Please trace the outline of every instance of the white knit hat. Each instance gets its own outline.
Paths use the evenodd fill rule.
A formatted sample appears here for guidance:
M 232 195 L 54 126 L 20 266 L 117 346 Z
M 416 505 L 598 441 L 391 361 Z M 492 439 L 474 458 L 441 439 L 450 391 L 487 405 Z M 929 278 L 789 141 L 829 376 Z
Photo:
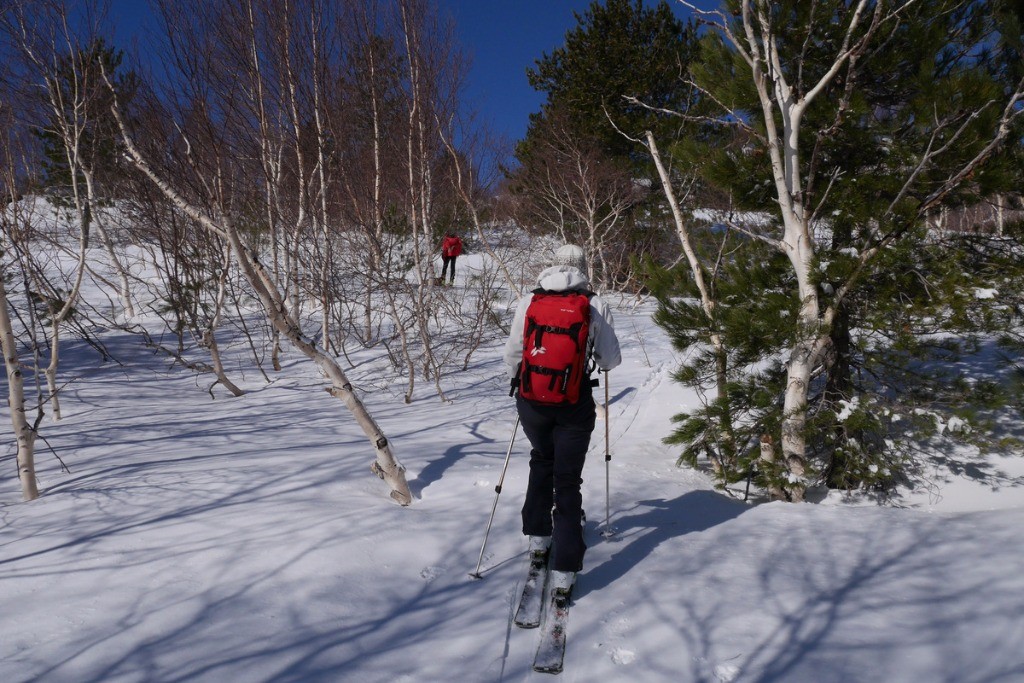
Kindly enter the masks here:
M 570 244 L 566 244 L 558 249 L 555 253 L 554 264 L 571 266 L 576 268 L 583 272 L 586 272 L 587 266 L 586 254 L 582 248 L 578 246 Z

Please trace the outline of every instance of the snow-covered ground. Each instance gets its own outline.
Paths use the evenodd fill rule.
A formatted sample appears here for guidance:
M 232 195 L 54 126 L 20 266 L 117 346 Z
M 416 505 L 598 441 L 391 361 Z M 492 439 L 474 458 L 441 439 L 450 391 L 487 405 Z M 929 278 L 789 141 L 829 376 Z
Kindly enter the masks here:
M 422 390 L 410 406 L 401 401 L 404 384 L 363 396 L 407 468 L 415 499 L 408 509 L 396 506 L 370 471 L 371 448 L 340 402 L 326 394 L 313 366 L 293 353 L 269 386 L 256 371 L 228 368 L 248 393 L 240 398 L 207 394 L 208 383 L 142 347 L 138 339 L 111 330 L 102 337 L 119 362 L 99 364 L 84 345 L 67 346 L 63 422 L 43 425 L 45 439 L 72 469 L 66 474 L 42 442 L 37 455 L 42 498 L 22 504 L 8 437 L 0 495 L 0 682 L 329 681 L 407 683 L 552 680 L 530 669 L 538 632 L 509 625 L 527 563 L 518 517 L 527 474 L 527 446 L 521 433 L 516 440 L 483 561 L 483 579 L 472 580 L 515 418 L 495 343 L 478 352 L 470 369 L 447 376 L 449 404 Z M 650 304 L 632 309 L 613 297 L 625 361 L 610 377 L 610 509 L 614 536 L 603 538 L 606 472 L 603 423 L 599 422 L 583 478 L 589 548 L 570 619 L 564 681 L 784 681 L 987 682 L 1024 680 L 1024 462 L 1004 455 L 958 461 L 961 451 L 937 452 L 929 482 L 885 508 L 831 494 L 820 504 L 746 504 L 714 490 L 703 474 L 674 466 L 675 452 L 662 443 L 673 415 L 697 399 L 668 378 L 679 359 L 650 319 Z M 368 354 L 355 353 L 351 378 L 357 386 L 379 385 L 382 366 Z M 460 278 L 474 260 L 463 258 Z

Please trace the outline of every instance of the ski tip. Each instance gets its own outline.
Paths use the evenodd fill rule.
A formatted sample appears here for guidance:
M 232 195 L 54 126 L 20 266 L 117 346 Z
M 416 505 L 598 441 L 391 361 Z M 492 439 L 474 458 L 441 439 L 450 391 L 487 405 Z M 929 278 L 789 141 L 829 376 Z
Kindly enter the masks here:
M 537 622 L 525 622 L 515 621 L 514 624 L 518 627 L 525 630 L 538 628 L 540 624 Z
M 468 574 L 470 578 L 474 579 L 475 580 L 479 580 L 483 578 L 482 574 L 477 572 L 472 572 Z
M 541 666 L 534 666 L 533 670 L 540 673 L 557 674 L 561 673 L 562 669 L 562 666 L 546 665 Z
M 616 528 L 606 528 L 600 532 L 601 537 L 606 538 L 611 538 L 615 536 L 616 532 Z

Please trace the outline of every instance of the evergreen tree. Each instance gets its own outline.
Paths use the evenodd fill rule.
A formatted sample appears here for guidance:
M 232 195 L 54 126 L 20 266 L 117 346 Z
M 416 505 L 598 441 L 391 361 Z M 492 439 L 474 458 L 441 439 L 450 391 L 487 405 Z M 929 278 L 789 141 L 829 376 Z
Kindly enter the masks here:
M 681 78 L 695 53 L 697 42 L 695 27 L 682 24 L 664 0 L 649 8 L 640 0 L 594 1 L 585 12 L 575 14 L 578 25 L 566 34 L 564 45 L 541 57 L 528 73 L 531 85 L 548 96 L 540 111 L 532 115 L 526 136 L 516 147 L 517 167 L 510 174 L 510 189 L 528 209 L 520 219 L 535 226 L 565 224 L 560 233 L 586 235 L 594 233 L 578 218 L 565 219 L 533 190 L 549 176 L 565 173 L 554 160 L 581 157 L 568 166 L 604 169 L 598 175 L 606 179 L 609 175 L 622 176 L 635 185 L 629 209 L 615 217 L 614 228 L 598 253 L 589 253 L 590 262 L 603 265 L 602 280 L 622 285 L 632 280 L 631 254 L 662 252 L 674 242 L 663 238 L 665 208 L 656 195 L 643 190 L 655 176 L 649 157 L 626 136 L 638 136 L 651 127 L 661 129 L 673 126 L 647 107 L 685 108 L 690 89 Z M 607 216 L 622 204 L 616 200 L 599 200 Z M 607 193 L 622 194 L 620 181 L 604 183 Z M 572 203 L 591 203 L 596 200 L 591 195 Z M 671 249 L 662 260 L 670 260 L 679 250 Z M 644 105 L 627 98 L 642 98 Z M 593 184 L 585 192 L 594 192 Z
M 116 126 L 110 111 L 113 97 L 103 78 L 103 71 L 110 76 L 122 103 L 130 103 L 139 85 L 135 72 L 121 72 L 123 52 L 112 47 L 102 38 L 97 38 L 86 47 L 71 54 L 58 56 L 49 90 L 51 99 L 45 109 L 45 122 L 34 130 L 42 144 L 44 183 L 53 188 L 68 187 L 72 181 L 72 168 L 77 176 L 83 167 L 90 170 L 98 184 L 109 191 L 123 168 L 116 150 Z
M 787 366 L 802 353 L 812 360 L 798 429 L 811 465 L 829 486 L 891 485 L 910 464 L 909 444 L 933 431 L 975 420 L 997 395 L 993 383 L 965 381 L 955 360 L 976 347 L 977 334 L 1005 327 L 1008 321 L 984 292 L 1009 293 L 1021 279 L 1020 264 L 1011 265 L 1003 246 L 973 235 L 939 236 L 931 219 L 939 213 L 971 205 L 1019 183 L 1016 144 L 992 145 L 997 138 L 1020 140 L 999 127 L 1020 125 L 1020 117 L 1005 105 L 1021 89 L 1011 54 L 1019 36 L 1003 2 L 900 4 L 898 22 L 880 10 L 878 24 L 867 21 L 847 34 L 856 3 L 749 2 L 746 13 L 738 0 L 725 3 L 736 23 L 752 15 L 769 34 L 777 55 L 767 72 L 768 100 L 780 104 L 768 120 L 747 58 L 715 32 L 703 37 L 701 61 L 692 70 L 705 95 L 690 112 L 693 121 L 713 110 L 723 128 L 737 131 L 731 145 L 707 144 L 699 128 L 672 149 L 677 159 L 697 170 L 707 182 L 728 192 L 737 206 L 763 217 L 759 223 L 735 217 L 734 228 L 746 234 L 715 269 L 715 292 L 721 305 L 714 321 L 703 319 L 684 304 L 688 279 L 663 274 L 658 281 L 662 322 L 678 344 L 706 343 L 712 327 L 725 338 L 729 357 L 729 396 L 742 454 L 740 469 L 757 461 L 762 485 L 792 496 L 796 490 L 792 462 L 772 458 L 793 414 L 784 401 L 794 379 Z M 722 399 L 707 409 L 681 417 L 672 441 L 684 445 L 684 460 L 716 446 L 717 432 L 705 429 Z M 808 221 L 811 260 L 796 268 L 776 216 L 784 203 L 796 202 Z M 824 85 L 797 121 L 788 118 L 782 104 L 800 102 L 818 82 Z M 700 385 L 706 360 L 698 357 L 678 372 L 678 379 Z M 786 150 L 772 147 L 769 125 L 785 134 Z M 956 429 L 962 436 L 984 437 L 978 430 Z M 783 153 L 790 175 L 779 178 Z M 845 48 L 850 56 L 829 74 Z M 744 26 L 732 25 L 731 35 L 744 36 Z M 808 295 L 816 313 L 807 318 Z
M 778 398 L 784 383 L 784 370 L 779 350 L 792 336 L 791 321 L 797 311 L 785 291 L 786 271 L 783 257 L 763 244 L 732 232 L 716 235 L 705 229 L 694 232 L 702 262 L 718 262 L 718 267 L 706 273 L 714 302 L 713 315 L 708 317 L 690 270 L 680 265 L 668 270 L 648 263 L 649 285 L 660 303 L 654 319 L 666 331 L 675 348 L 685 353 L 686 362 L 673 373 L 674 380 L 696 389 L 705 400 L 703 408 L 673 417 L 677 426 L 666 442 L 682 446 L 679 462 L 697 467 L 701 458 L 708 458 L 720 483 L 732 483 L 744 478 L 760 455 L 756 446 L 763 435 L 776 432 L 779 424 Z M 714 334 L 726 341 L 721 350 L 708 341 Z M 718 254 L 728 254 L 727 258 L 718 260 Z
M 651 9 L 640 0 L 594 1 L 583 14 L 574 13 L 578 25 L 566 34 L 564 45 L 543 56 L 527 74 L 532 87 L 548 96 L 542 111 L 533 115 L 520 155 L 528 154 L 533 136 L 540 134 L 543 122 L 553 110 L 560 110 L 568 117 L 574 130 L 597 141 L 610 156 L 633 158 L 640 167 L 647 167 L 650 161 L 614 127 L 636 137 L 651 127 L 666 126 L 665 122 L 644 106 L 625 100 L 626 95 L 642 98 L 647 106 L 684 110 L 688 90 L 681 78 L 696 49 L 695 27 L 682 25 L 664 0 Z

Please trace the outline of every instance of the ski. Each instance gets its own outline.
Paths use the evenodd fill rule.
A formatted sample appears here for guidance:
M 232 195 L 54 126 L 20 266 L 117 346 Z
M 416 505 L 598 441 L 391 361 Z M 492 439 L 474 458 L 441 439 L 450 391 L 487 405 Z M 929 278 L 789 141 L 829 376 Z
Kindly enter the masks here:
M 566 643 L 566 629 L 570 600 L 570 589 L 551 588 L 549 600 L 543 626 L 540 633 L 540 642 L 534 660 L 533 667 L 534 671 L 556 674 L 562 672 Z
M 548 574 L 547 565 L 548 552 L 531 552 L 530 563 L 527 578 L 522 591 L 518 609 L 514 618 L 515 625 L 522 628 L 536 628 L 540 625 L 544 593 Z

